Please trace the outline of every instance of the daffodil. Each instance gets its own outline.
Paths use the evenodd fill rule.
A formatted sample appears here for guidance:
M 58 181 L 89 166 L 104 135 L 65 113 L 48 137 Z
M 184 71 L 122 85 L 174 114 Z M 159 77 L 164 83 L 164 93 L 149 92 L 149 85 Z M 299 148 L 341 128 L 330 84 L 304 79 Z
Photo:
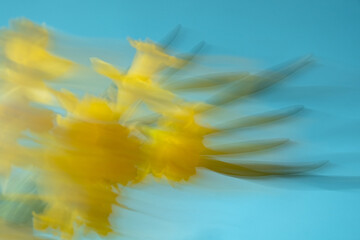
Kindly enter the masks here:
M 97 72 L 112 79 L 118 88 L 117 100 L 116 100 L 119 111 L 124 113 L 130 109 L 139 101 L 144 101 L 148 104 L 150 108 L 156 108 L 156 111 L 160 111 L 164 107 L 169 109 L 175 107 L 181 100 L 171 92 L 164 89 L 156 82 L 157 75 L 163 70 L 170 67 L 175 68 L 181 68 L 184 64 L 184 60 L 169 55 L 159 46 L 154 43 L 129 40 L 131 45 L 136 48 L 137 52 L 129 69 L 126 73 L 119 70 L 110 64 L 96 58 L 91 59 L 94 67 Z M 132 112 L 126 115 L 127 119 L 131 116 Z
M 75 234 L 75 226 L 85 226 L 101 235 L 106 235 L 112 231 L 109 219 L 112 212 L 113 205 L 117 205 L 119 194 L 119 184 L 125 186 L 131 182 L 139 181 L 144 175 L 144 166 L 140 140 L 131 135 L 130 129 L 118 123 L 120 116 L 114 105 L 103 99 L 91 96 L 87 96 L 82 99 L 78 99 L 71 92 L 59 92 L 57 97 L 67 112 L 67 116 L 57 116 L 56 125 L 51 131 L 49 135 L 43 138 L 44 153 L 41 168 L 45 174 L 39 184 L 41 192 L 46 196 L 44 200 L 48 202 L 48 206 L 42 214 L 37 214 L 35 218 L 35 229 L 42 230 L 49 228 L 58 229 L 64 239 L 69 239 Z
M 73 65 L 71 61 L 62 58 L 51 54 L 48 50 L 51 44 L 50 33 L 44 26 L 37 25 L 26 19 L 11 21 L 11 29 L 3 29 L 0 33 L 0 45 L 3 49 L 2 64 L 0 68 L 0 77 L 6 81 L 5 85 L 9 92 L 15 90 L 14 94 L 18 95 L 22 95 L 32 101 L 44 103 L 48 103 L 52 100 L 52 96 L 49 92 L 45 81 L 56 79 L 68 72 Z

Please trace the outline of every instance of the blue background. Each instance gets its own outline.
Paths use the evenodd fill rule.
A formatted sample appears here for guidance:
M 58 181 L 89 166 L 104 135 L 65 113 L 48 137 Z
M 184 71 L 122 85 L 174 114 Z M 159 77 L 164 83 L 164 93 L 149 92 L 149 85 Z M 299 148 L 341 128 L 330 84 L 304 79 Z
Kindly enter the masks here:
M 10 19 L 23 16 L 39 23 L 44 23 L 65 33 L 89 38 L 123 39 L 129 36 L 136 39 L 148 37 L 157 41 L 180 23 L 186 30 L 181 39 L 184 50 L 204 39 L 210 48 L 207 53 L 237 56 L 255 61 L 256 68 L 268 67 L 296 57 L 312 54 L 317 61 L 317 65 L 305 73 L 280 86 L 275 87 L 271 93 L 261 95 L 254 99 L 250 99 L 247 106 L 260 104 L 265 109 L 295 104 L 306 105 L 305 113 L 285 127 L 278 125 L 261 129 L 265 136 L 277 136 L 279 132 L 288 134 L 298 144 L 282 152 L 288 158 L 307 161 L 329 160 L 330 164 L 315 173 L 322 175 L 360 176 L 359 152 L 360 142 L 360 1 L 354 0 L 292 0 L 224 0 L 136 1 L 72 1 L 68 0 L 56 1 L 13 1 L 2 1 L 0 13 L 0 26 L 7 26 Z M 195 184 L 169 186 L 165 184 L 150 184 L 124 191 L 123 202 L 137 211 L 119 210 L 111 220 L 123 234 L 123 239 L 165 239 L 169 240 L 206 239 L 226 240 L 231 239 L 275 239 L 279 240 L 294 239 L 304 239 L 353 240 L 360 239 L 360 195 L 358 190 L 342 180 L 325 182 L 279 179 L 256 181 L 233 179 L 201 171 L 202 180 L 197 180 Z M 243 132 L 241 136 L 257 136 L 261 132 Z

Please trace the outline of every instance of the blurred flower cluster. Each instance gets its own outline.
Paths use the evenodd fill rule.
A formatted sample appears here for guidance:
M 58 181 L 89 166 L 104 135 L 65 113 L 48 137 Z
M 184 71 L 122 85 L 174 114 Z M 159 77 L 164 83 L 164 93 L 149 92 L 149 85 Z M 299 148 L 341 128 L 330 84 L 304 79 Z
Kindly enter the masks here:
M 25 19 L 11 21 L 11 27 L 0 31 L 0 125 L 0 171 L 2 185 L 0 199 L 0 239 L 45 239 L 52 235 L 62 239 L 75 239 L 76 231 L 81 227 L 87 232 L 94 232 L 101 236 L 107 236 L 115 231 L 109 219 L 115 205 L 121 207 L 121 189 L 142 182 L 150 176 L 172 182 L 185 182 L 197 174 L 197 169 L 202 168 L 235 177 L 259 177 L 273 175 L 296 174 L 313 168 L 319 165 L 290 165 L 246 163 L 231 163 L 220 160 L 219 156 L 234 155 L 240 158 L 242 154 L 270 149 L 285 144 L 287 139 L 262 140 L 209 146 L 205 141 L 220 135 L 225 136 L 236 129 L 264 124 L 288 117 L 301 110 L 302 106 L 293 106 L 253 116 L 243 117 L 213 126 L 207 120 L 224 106 L 258 92 L 288 77 L 308 64 L 310 60 L 300 60 L 278 70 L 252 74 L 243 72 L 214 74 L 179 79 L 175 73 L 191 66 L 196 53 L 178 56 L 169 53 L 167 47 L 150 41 L 128 40 L 136 53 L 131 65 L 126 71 L 96 57 L 90 58 L 92 68 L 98 75 L 100 82 L 105 76 L 113 81 L 109 87 L 104 82 L 104 94 L 100 96 L 88 93 L 81 96 L 73 91 L 61 87 L 62 81 L 77 71 L 79 64 L 51 53 L 53 42 L 53 33 L 43 25 L 37 25 Z M 203 102 L 185 100 L 179 93 L 186 91 L 205 91 L 209 89 L 220 89 Z

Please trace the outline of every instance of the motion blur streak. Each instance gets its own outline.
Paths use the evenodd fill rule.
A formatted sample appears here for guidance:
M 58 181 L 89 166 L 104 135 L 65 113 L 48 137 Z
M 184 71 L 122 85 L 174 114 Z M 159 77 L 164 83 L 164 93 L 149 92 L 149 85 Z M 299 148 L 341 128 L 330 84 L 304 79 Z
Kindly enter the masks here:
M 256 74 L 243 72 L 210 74 L 192 76 L 182 75 L 182 70 L 196 63 L 196 53 L 201 47 L 192 54 L 178 55 L 169 51 L 171 39 L 162 45 L 149 41 L 128 40 L 136 53 L 131 65 L 123 68 L 94 56 L 89 56 L 90 67 L 62 57 L 49 51 L 55 47 L 54 40 L 55 34 L 43 25 L 37 25 L 26 19 L 19 19 L 11 22 L 10 28 L 2 30 L 0 34 L 1 55 L 0 76 L 1 81 L 0 118 L 1 125 L 0 140 L 0 170 L 2 184 L 0 202 L 0 239 L 76 239 L 82 230 L 83 234 L 94 233 L 101 236 L 121 235 L 111 223 L 110 218 L 114 207 L 127 208 L 121 204 L 122 189 L 133 186 L 150 178 L 167 179 L 169 183 L 180 182 L 192 184 L 189 180 L 197 176 L 197 170 L 201 168 L 234 177 L 258 178 L 262 177 L 299 174 L 323 166 L 323 162 L 279 164 L 275 162 L 247 163 L 222 161 L 221 157 L 232 156 L 240 160 L 246 156 L 286 146 L 290 140 L 280 138 L 240 141 L 229 137 L 229 133 L 244 128 L 267 124 L 290 117 L 302 110 L 302 106 L 291 106 L 251 116 L 244 116 L 238 119 L 225 119 L 221 112 L 229 105 L 236 106 L 239 102 L 284 80 L 305 68 L 312 62 L 309 58 L 299 59 L 277 68 Z M 92 94 L 86 91 L 90 82 L 82 81 L 83 89 L 66 88 L 83 73 L 84 69 L 98 81 L 104 94 Z M 187 99 L 181 94 L 188 91 L 205 93 L 207 100 Z M 233 143 L 216 143 L 213 137 L 228 137 Z M 215 124 L 210 124 L 215 119 L 222 119 Z M 109 86 L 106 77 L 113 82 Z

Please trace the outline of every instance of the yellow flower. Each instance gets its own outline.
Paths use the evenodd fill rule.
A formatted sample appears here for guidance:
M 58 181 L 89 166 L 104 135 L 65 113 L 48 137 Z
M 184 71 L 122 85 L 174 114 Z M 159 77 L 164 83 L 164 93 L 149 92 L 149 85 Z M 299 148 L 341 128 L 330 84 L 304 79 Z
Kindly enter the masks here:
M 29 149 L 21 144 L 18 140 L 29 138 L 25 135 L 25 131 L 30 131 L 34 134 L 42 134 L 46 133 L 52 129 L 55 115 L 52 111 L 45 109 L 35 107 L 30 105 L 29 102 L 22 99 L 16 99 L 18 100 L 0 102 L 0 123 L 2 127 L 0 134 L 0 153 L 3 159 L 0 163 L 0 173 L 6 175 L 10 174 L 11 166 L 26 167 L 31 166 L 33 163 L 34 153 Z
M 8 84 L 10 89 L 16 88 L 16 94 L 25 96 L 30 100 L 45 103 L 51 102 L 52 98 L 44 81 L 57 78 L 67 73 L 74 64 L 70 61 L 53 55 L 47 50 L 51 43 L 50 38 L 50 34 L 46 28 L 35 24 L 25 19 L 21 19 L 11 22 L 11 29 L 2 30 L 0 34 L 0 44 L 3 49 L 4 53 L 3 65 L 0 69 L 0 75 Z
M 206 135 L 215 131 L 215 129 L 198 124 L 195 118 L 197 113 L 193 110 L 194 106 L 190 107 L 184 105 L 181 110 L 175 113 L 170 110 L 167 115 L 159 120 L 157 128 L 153 129 L 148 128 L 144 131 L 148 135 L 149 140 L 145 147 L 152 174 L 156 177 L 165 177 L 170 180 L 174 181 L 189 180 L 190 177 L 196 174 L 196 169 L 204 159 L 208 149 L 203 142 Z
M 143 161 L 141 149 L 141 141 L 132 135 L 128 128 L 118 123 L 119 115 L 114 109 L 113 105 L 105 100 L 99 98 L 88 96 L 80 100 L 69 92 L 61 92 L 56 95 L 68 113 L 66 116 L 58 116 L 56 125 L 49 135 L 42 140 L 45 153 L 40 167 L 44 172 L 43 180 L 39 183 L 41 192 L 46 195 L 45 200 L 49 203 L 43 214 L 38 214 L 35 219 L 35 229 L 44 230 L 48 228 L 59 229 L 64 239 L 69 239 L 74 235 L 75 224 L 83 225 L 102 235 L 106 235 L 112 231 L 109 221 L 113 206 L 117 204 L 118 193 L 118 184 L 125 185 L 139 180 L 144 176 Z
M 177 68 L 181 68 L 185 63 L 185 61 L 181 59 L 168 55 L 163 48 L 156 44 L 148 41 L 148 42 L 137 41 L 129 39 L 130 44 L 137 50 L 135 57 L 131 66 L 127 73 L 128 75 L 139 76 L 152 79 L 162 70 L 168 67 Z
M 129 110 L 138 101 L 145 101 L 151 109 L 152 107 L 155 111 L 162 112 L 162 108 L 172 108 L 177 106 L 181 100 L 173 94 L 173 93 L 162 88 L 156 83 L 157 74 L 168 67 L 179 68 L 183 66 L 185 61 L 169 55 L 159 46 L 150 42 L 144 42 L 129 40 L 131 45 L 136 48 L 137 52 L 131 66 L 127 72 L 123 73 L 110 64 L 96 58 L 91 59 L 94 69 L 99 73 L 112 79 L 118 88 L 117 101 L 118 110 L 123 113 Z M 126 115 L 128 118 L 132 113 Z

